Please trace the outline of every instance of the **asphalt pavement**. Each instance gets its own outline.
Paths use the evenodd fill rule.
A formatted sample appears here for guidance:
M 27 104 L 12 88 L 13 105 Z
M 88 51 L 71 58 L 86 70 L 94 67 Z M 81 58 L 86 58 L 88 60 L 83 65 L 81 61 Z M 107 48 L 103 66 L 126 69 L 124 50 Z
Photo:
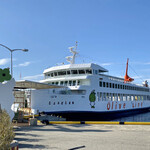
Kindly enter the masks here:
M 19 150 L 46 150 L 44 149 L 51 150 L 150 150 L 150 125 L 102 125 L 74 124 L 63 124 L 43 125 L 41 124 L 37 126 L 22 126 L 15 131 L 16 137 L 15 135 L 15 140 L 18 140 L 19 144 Z

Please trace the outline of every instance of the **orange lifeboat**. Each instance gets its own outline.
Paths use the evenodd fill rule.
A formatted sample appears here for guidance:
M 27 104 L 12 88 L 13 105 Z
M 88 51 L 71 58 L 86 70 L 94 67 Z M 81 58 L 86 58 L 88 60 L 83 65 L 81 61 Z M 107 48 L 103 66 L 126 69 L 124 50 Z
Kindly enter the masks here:
M 125 82 L 130 82 L 134 81 L 134 79 L 128 76 L 128 60 L 130 59 L 127 59 L 126 69 L 126 73 L 124 77 L 124 82 L 127 83 Z

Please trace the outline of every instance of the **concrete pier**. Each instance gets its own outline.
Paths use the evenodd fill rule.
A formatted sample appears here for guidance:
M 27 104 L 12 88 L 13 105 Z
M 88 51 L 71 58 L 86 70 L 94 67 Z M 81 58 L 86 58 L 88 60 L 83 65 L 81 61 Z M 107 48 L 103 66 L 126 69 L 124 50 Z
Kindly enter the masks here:
M 150 126 L 148 125 L 115 125 L 93 124 L 64 124 L 42 125 L 43 124 L 33 127 L 31 126 L 21 127 L 15 131 L 16 133 L 15 139 L 18 140 L 19 144 L 19 149 L 26 150 L 34 149 L 38 150 L 40 149 L 45 150 L 43 149 L 62 150 L 71 150 L 75 149 L 86 150 L 125 150 L 129 149 L 136 150 L 149 150 L 150 148 Z

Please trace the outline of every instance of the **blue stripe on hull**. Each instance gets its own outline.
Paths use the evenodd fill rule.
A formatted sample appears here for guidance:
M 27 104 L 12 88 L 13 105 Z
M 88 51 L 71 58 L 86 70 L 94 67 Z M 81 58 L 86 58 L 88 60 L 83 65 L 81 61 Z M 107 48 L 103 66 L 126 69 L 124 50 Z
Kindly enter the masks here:
M 61 117 L 66 118 L 67 121 L 107 121 L 118 118 L 123 117 L 124 117 L 140 113 L 142 113 L 146 112 L 150 110 L 150 107 L 146 108 L 138 109 L 133 109 L 120 111 L 116 111 L 102 112 L 83 111 L 66 111 L 50 112 L 46 112 L 44 113 L 50 115 L 63 116 Z

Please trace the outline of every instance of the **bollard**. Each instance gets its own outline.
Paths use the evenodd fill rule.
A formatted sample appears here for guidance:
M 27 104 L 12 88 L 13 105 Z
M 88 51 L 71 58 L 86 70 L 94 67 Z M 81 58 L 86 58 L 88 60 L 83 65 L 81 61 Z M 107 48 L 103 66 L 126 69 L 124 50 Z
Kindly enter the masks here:
M 37 126 L 37 119 L 35 118 L 29 118 L 29 125 L 32 126 Z

